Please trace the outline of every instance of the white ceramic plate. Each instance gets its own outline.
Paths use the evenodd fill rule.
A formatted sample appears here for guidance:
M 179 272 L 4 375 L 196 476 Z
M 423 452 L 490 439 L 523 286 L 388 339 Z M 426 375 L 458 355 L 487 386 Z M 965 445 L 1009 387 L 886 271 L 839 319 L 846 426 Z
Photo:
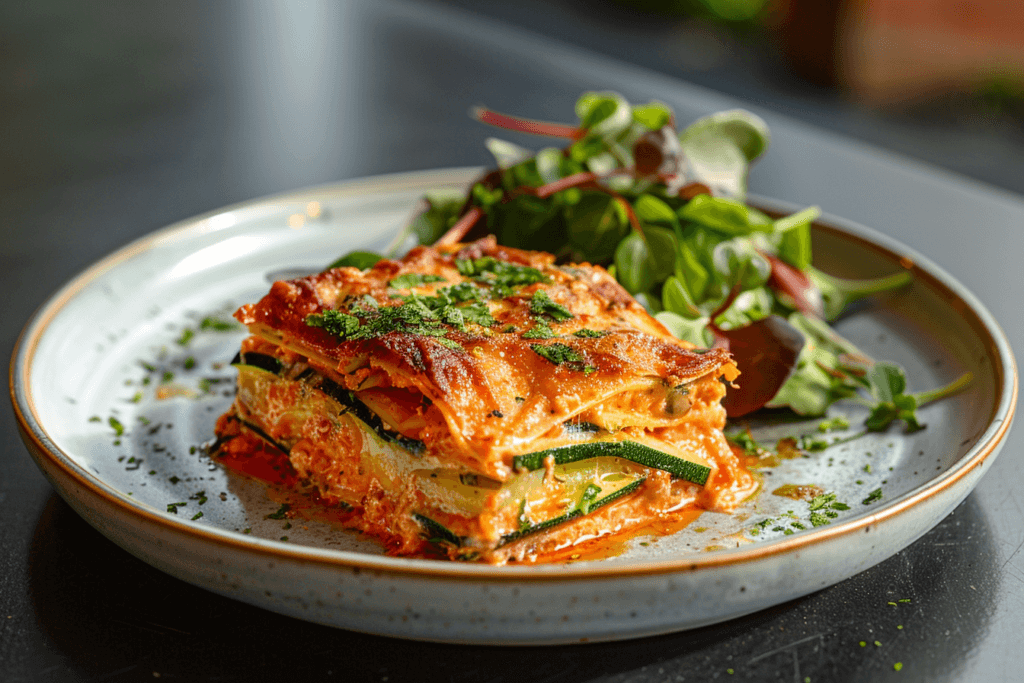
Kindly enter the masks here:
M 768 607 L 836 583 L 887 558 L 929 530 L 969 493 L 994 459 L 1008 431 L 1016 402 L 1017 375 L 1009 345 L 989 314 L 961 285 L 911 250 L 867 229 L 830 218 L 815 227 L 815 264 L 843 276 L 878 276 L 913 263 L 914 285 L 856 310 L 839 324 L 840 331 L 869 354 L 903 364 L 914 390 L 930 389 L 969 371 L 976 377 L 966 392 L 920 411 L 926 430 L 907 436 L 895 427 L 765 471 L 764 493 L 733 515 L 706 513 L 687 529 L 667 536 L 634 538 L 617 557 L 555 565 L 497 567 L 383 556 L 376 543 L 321 522 L 269 518 L 280 506 L 261 484 L 227 474 L 196 448 L 211 438 L 215 419 L 231 402 L 231 360 L 244 331 L 203 329 L 204 318 L 227 319 L 236 306 L 262 297 L 275 275 L 314 271 L 351 249 L 381 249 L 410 217 L 426 189 L 465 185 L 475 171 L 462 169 L 389 176 L 321 187 L 240 205 L 177 224 L 134 242 L 88 269 L 51 298 L 26 326 L 12 361 L 10 390 L 27 447 L 59 493 L 93 526 L 135 556 L 185 581 L 246 602 L 311 621 L 385 635 L 452 642 L 542 644 L 631 638 L 696 627 Z M 807 504 L 770 493 L 786 483 L 817 484 L 851 506 L 829 525 L 797 531 L 791 522 L 807 519 Z M 796 423 L 776 415 L 747 422 L 764 442 L 814 430 L 818 422 Z M 749 529 L 766 518 L 777 519 L 755 538 Z M 854 424 L 864 415 L 852 406 L 845 410 Z M 864 504 L 869 492 L 881 488 L 882 499 Z

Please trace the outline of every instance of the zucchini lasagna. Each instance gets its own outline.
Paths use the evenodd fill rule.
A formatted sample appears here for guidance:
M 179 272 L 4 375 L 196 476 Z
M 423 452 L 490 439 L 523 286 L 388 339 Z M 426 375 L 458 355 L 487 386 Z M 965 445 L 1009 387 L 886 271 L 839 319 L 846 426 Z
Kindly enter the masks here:
M 497 563 L 540 560 L 592 539 L 633 529 L 688 507 L 729 511 L 757 487 L 723 437 L 725 413 L 719 402 L 738 372 L 724 349 L 696 350 L 672 336 L 601 268 L 588 265 L 556 265 L 552 255 L 501 247 L 491 237 L 471 244 L 413 249 L 403 260 L 381 260 L 367 270 L 344 266 L 296 280 L 275 282 L 261 302 L 243 306 L 234 315 L 251 330 L 235 361 L 239 373 L 236 400 L 218 422 L 218 448 L 235 458 L 274 448 L 285 454 L 296 477 L 329 504 L 350 511 L 347 524 L 381 540 L 390 554 L 415 555 L 439 548 L 449 558 Z

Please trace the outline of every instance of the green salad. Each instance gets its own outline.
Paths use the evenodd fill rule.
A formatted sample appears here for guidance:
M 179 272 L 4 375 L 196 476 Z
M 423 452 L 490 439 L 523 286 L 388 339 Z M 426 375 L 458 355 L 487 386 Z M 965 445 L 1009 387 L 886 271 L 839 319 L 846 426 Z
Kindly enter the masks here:
M 533 121 L 478 108 L 472 113 L 480 122 L 561 141 L 535 152 L 493 137 L 485 142 L 497 163 L 465 192 L 429 193 L 425 209 L 393 244 L 395 252 L 414 244 L 450 244 L 493 234 L 501 245 L 553 253 L 560 261 L 600 263 L 673 334 L 698 346 L 729 348 L 745 380 L 722 402 L 733 418 L 764 408 L 788 408 L 803 416 L 820 416 L 837 400 L 854 398 L 871 406 L 866 429 L 884 430 L 895 420 L 903 420 L 909 430 L 919 428 L 915 407 L 963 388 L 970 379 L 968 374 L 946 387 L 921 394 L 908 393 L 904 371 L 894 364 L 870 358 L 829 326 L 853 300 L 906 286 L 912 277 L 906 269 L 878 279 L 852 281 L 829 276 L 812 265 L 811 228 L 820 211 L 814 206 L 786 216 L 771 215 L 745 202 L 749 167 L 768 149 L 771 134 L 762 118 L 741 109 L 706 116 L 678 131 L 673 111 L 659 101 L 633 106 L 616 92 L 588 92 L 576 102 L 576 126 Z M 358 251 L 331 264 L 369 267 L 378 256 Z

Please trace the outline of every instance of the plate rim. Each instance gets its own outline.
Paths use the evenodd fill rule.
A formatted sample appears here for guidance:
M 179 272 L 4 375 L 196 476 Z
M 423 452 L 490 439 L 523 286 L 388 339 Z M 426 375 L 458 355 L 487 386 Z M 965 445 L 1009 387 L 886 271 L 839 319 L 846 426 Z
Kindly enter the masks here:
M 863 513 L 849 520 L 810 531 L 740 548 L 690 554 L 679 558 L 614 564 L 548 564 L 505 566 L 443 562 L 293 545 L 218 528 L 194 525 L 152 509 L 125 495 L 79 465 L 50 438 L 36 411 L 29 380 L 36 350 L 52 319 L 90 283 L 122 262 L 165 242 L 223 229 L 279 211 L 283 205 L 315 201 L 327 193 L 336 198 L 467 183 L 482 171 L 476 166 L 415 171 L 358 178 L 297 189 L 233 204 L 185 219 L 138 238 L 85 268 L 44 301 L 28 320 L 15 343 L 9 366 L 9 391 L 19 429 L 29 451 L 49 479 L 48 465 L 67 475 L 78 485 L 141 523 L 154 524 L 163 531 L 271 559 L 309 562 L 336 569 L 367 570 L 382 574 L 475 582 L 500 580 L 539 582 L 594 580 L 697 572 L 727 566 L 749 564 L 854 534 L 891 519 L 952 487 L 998 452 L 1011 427 L 1016 408 L 1019 378 L 1012 348 L 1003 331 L 986 307 L 963 285 L 928 258 L 885 234 L 846 219 L 824 213 L 814 224 L 852 238 L 894 257 L 911 259 L 915 269 L 958 298 L 977 319 L 990 344 L 985 354 L 992 358 L 999 392 L 989 423 L 970 449 L 943 472 L 871 513 Z M 752 195 L 747 199 L 760 207 L 792 212 L 794 204 Z M 236 218 L 229 222 L 217 218 L 231 214 Z

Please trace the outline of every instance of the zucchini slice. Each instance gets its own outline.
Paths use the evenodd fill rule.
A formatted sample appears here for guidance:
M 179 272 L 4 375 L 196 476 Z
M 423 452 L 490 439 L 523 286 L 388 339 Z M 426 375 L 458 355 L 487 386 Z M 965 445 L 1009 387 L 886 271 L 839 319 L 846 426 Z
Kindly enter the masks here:
M 394 443 L 415 455 L 421 455 L 425 450 L 425 445 L 422 441 L 402 435 L 389 429 L 378 415 L 356 397 L 355 393 L 344 388 L 328 378 L 318 376 L 318 383 L 314 385 L 317 389 L 333 399 L 349 411 L 352 415 L 360 420 L 383 439 Z
M 284 368 L 275 357 L 254 353 L 248 353 L 243 356 L 237 354 L 233 364 L 239 372 L 238 387 L 247 388 L 254 397 L 264 395 L 265 391 L 258 387 L 262 381 L 279 381 L 283 382 L 300 381 L 323 394 L 327 398 L 338 404 L 335 414 L 348 412 L 353 417 L 359 420 L 386 442 L 393 443 L 414 455 L 421 455 L 425 450 L 425 445 L 422 441 L 405 436 L 391 430 L 383 423 L 382 419 L 359 400 L 355 393 L 345 389 L 331 380 L 314 373 L 309 374 L 305 379 L 287 380 L 279 375 Z M 290 409 L 294 412 L 303 410 L 302 406 L 296 405 Z
M 418 513 L 413 513 L 413 518 L 423 527 L 426 532 L 428 541 L 432 543 L 447 543 L 460 548 L 462 544 L 462 538 L 458 536 L 453 532 L 443 525 L 430 518 Z
M 283 369 L 283 365 L 280 360 L 275 357 L 265 354 L 250 352 L 243 354 L 240 350 L 232 360 L 230 364 L 234 366 L 238 366 L 247 365 L 259 368 L 274 374 L 280 374 Z
M 700 485 L 706 484 L 711 471 L 710 467 L 675 456 L 632 441 L 600 441 L 578 444 L 573 444 L 513 457 L 513 468 L 518 469 L 535 470 L 544 467 L 545 458 L 553 457 L 556 465 L 603 456 L 611 456 L 623 458 L 647 467 L 664 470 L 675 476 Z
M 597 509 L 637 490 L 647 479 L 641 477 L 633 479 L 624 478 L 618 482 L 597 484 L 593 483 L 588 485 L 576 506 L 571 510 L 561 515 L 538 523 L 526 525 L 514 532 L 502 536 L 499 547 L 520 539 L 528 535 L 542 531 L 573 519 L 590 513 Z
M 501 537 L 498 547 L 511 543 L 529 535 L 549 529 L 557 525 L 587 514 L 635 491 L 643 485 L 647 478 L 623 478 L 612 483 L 604 482 L 600 485 L 593 482 L 587 486 L 575 507 L 562 515 L 534 524 L 525 524 L 518 530 Z M 463 539 L 437 521 L 418 513 L 413 513 L 412 517 L 423 527 L 430 543 L 447 543 L 457 547 L 462 547 Z

